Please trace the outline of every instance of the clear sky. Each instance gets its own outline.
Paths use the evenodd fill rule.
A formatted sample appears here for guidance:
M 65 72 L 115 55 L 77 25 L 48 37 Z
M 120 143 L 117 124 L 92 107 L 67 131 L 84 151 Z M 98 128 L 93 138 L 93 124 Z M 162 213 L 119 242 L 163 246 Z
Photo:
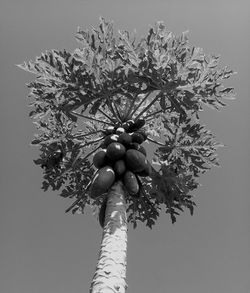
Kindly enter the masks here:
M 29 145 L 35 129 L 28 115 L 29 109 L 25 84 L 35 77 L 18 69 L 13 65 L 34 58 L 47 49 L 65 49 L 72 50 L 78 45 L 73 36 L 78 26 L 85 28 L 99 25 L 99 16 L 114 20 L 116 29 L 137 30 L 138 36 L 147 31 L 150 24 L 162 19 L 171 31 L 178 34 L 189 29 L 190 43 L 205 49 L 206 53 L 220 53 L 222 66 L 226 64 L 239 73 L 229 82 L 237 91 L 237 100 L 232 102 L 220 112 L 206 110 L 202 117 L 204 122 L 227 147 L 219 151 L 221 167 L 213 169 L 201 178 L 202 187 L 197 190 L 197 207 L 192 218 L 188 211 L 179 217 L 175 225 L 170 224 L 169 216 L 164 214 L 153 230 L 146 229 L 141 224 L 136 231 L 129 227 L 128 236 L 128 293 L 247 293 L 250 289 L 248 279 L 250 274 L 249 249 L 249 192 L 248 183 L 250 171 L 249 134 L 250 115 L 249 90 L 250 63 L 249 56 L 250 47 L 249 40 L 249 0 L 213 0 L 129 0 L 125 1 L 105 0 L 100 1 L 92 0 L 0 0 L 0 132 L 1 136 L 0 169 L 1 196 L 0 203 L 0 293 L 77 293 L 88 292 L 97 259 L 102 232 L 95 217 L 89 211 L 84 215 L 72 215 L 63 213 L 71 201 L 57 197 L 57 193 L 49 192 L 45 193 L 40 189 L 41 179 L 41 170 L 32 163 L 37 156 L 37 150 Z

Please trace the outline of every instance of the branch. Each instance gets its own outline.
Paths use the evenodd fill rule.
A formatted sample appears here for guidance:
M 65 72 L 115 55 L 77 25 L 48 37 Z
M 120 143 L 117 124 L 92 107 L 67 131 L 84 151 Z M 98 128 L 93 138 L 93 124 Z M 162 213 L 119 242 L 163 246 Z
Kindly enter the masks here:
M 71 137 L 74 139 L 80 138 L 81 137 L 85 137 L 89 135 L 93 135 L 104 131 L 102 130 L 97 130 L 97 131 L 86 133 L 81 135 L 73 136 Z
M 113 114 L 116 119 L 119 120 L 119 118 L 116 113 L 112 105 L 112 103 L 109 96 L 108 98 L 107 96 L 108 103 L 107 103 L 110 108 L 110 110 Z
M 82 145 L 80 144 L 79 148 L 82 148 L 87 146 L 91 144 L 93 144 L 102 140 L 104 137 L 101 137 L 95 140 L 92 140 L 92 141 L 85 143 L 87 144 Z
M 161 146 L 167 146 L 164 144 L 154 140 L 151 138 L 147 137 L 147 141 L 148 139 L 149 141 Z
M 146 119 L 152 116 L 154 116 L 160 113 L 164 111 L 163 110 L 159 110 L 155 112 L 147 115 L 143 117 L 146 121 L 152 120 L 151 119 L 147 120 Z M 156 117 L 152 117 L 154 118 Z
M 132 100 L 130 106 L 128 104 L 129 99 L 128 98 L 125 108 L 126 110 L 127 108 L 124 118 L 125 116 L 124 121 L 129 120 L 127 119 L 132 117 L 129 117 L 130 112 L 131 112 L 136 100 L 136 97 L 135 96 L 139 94 L 137 94 L 134 96 L 131 95 L 132 99 L 130 100 Z M 128 108 L 127 110 L 128 105 L 130 107 Z
M 159 93 L 151 102 L 152 103 L 147 104 L 149 105 L 143 109 L 134 120 L 136 120 L 146 112 L 159 98 L 159 94 L 160 95 Z
M 102 110 L 98 109 L 99 112 L 101 113 L 111 121 L 114 123 L 116 121 L 110 117 L 104 112 Z
M 121 122 L 122 122 L 122 119 L 119 112 L 117 107 L 115 103 L 114 102 L 114 106 L 118 117 Z
M 113 125 L 113 123 L 97 119 L 92 117 L 77 113 L 78 112 L 73 111 L 69 113 L 71 113 L 71 114 L 82 117 L 83 118 L 84 118 L 95 121 L 101 123 L 103 123 L 109 125 Z
M 148 92 L 142 100 L 135 108 L 130 115 L 131 115 L 131 118 L 135 113 L 141 106 L 151 93 L 152 92 Z M 133 102 L 131 107 L 129 108 L 131 108 L 129 112 L 133 109 L 132 108 L 134 105 L 136 98 Z

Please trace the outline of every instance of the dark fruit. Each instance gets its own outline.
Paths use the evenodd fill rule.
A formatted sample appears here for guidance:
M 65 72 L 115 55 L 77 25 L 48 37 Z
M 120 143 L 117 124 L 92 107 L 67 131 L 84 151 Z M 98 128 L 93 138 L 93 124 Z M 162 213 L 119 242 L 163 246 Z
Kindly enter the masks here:
M 112 126 L 107 127 L 105 130 L 104 128 L 104 132 L 103 130 L 104 134 L 108 135 L 113 134 L 114 134 L 115 130 L 116 129 Z
M 139 172 L 137 172 L 137 176 L 138 175 L 142 177 L 146 177 L 151 175 L 152 171 L 152 167 L 149 161 L 148 160 L 145 168 L 145 169 Z
M 119 136 L 116 134 L 110 134 L 112 135 L 108 135 L 104 140 L 102 144 L 102 148 L 107 148 L 109 144 L 113 143 L 111 142 L 115 142 L 117 141 Z
M 126 170 L 126 166 L 124 161 L 123 160 L 120 160 L 116 161 L 113 168 L 115 172 L 116 175 L 119 176 L 123 175 L 124 174 Z
M 112 161 L 116 161 L 123 157 L 125 155 L 126 151 L 126 149 L 123 144 L 122 144 L 118 142 L 112 142 L 112 143 L 108 145 L 107 150 L 107 157 Z
M 104 228 L 105 219 L 105 215 L 107 203 L 107 197 L 105 197 L 102 203 L 101 207 L 99 211 L 99 223 L 102 228 Z
M 134 132 L 138 130 L 145 125 L 145 120 L 141 118 L 140 118 L 136 120 L 133 125 L 129 128 L 130 132 Z
M 106 149 L 103 149 L 101 150 L 96 153 L 95 154 L 93 158 L 93 163 L 95 167 L 99 169 L 105 166 L 107 163 Z
M 142 129 L 138 130 L 135 132 L 138 133 L 142 135 L 144 139 L 144 142 L 147 138 L 147 135 L 145 131 Z
M 129 131 L 132 126 L 134 125 L 134 121 L 133 120 L 130 120 L 126 121 L 126 122 L 122 124 L 122 126 L 125 130 L 127 132 L 131 132 L 133 131 Z
M 131 143 L 128 147 L 128 149 L 133 149 L 137 150 L 146 156 L 147 154 L 145 148 L 141 145 L 140 145 L 137 143 Z
M 96 198 L 103 194 L 103 193 L 107 192 L 110 187 L 111 187 L 115 180 L 115 174 L 114 170 L 110 167 L 109 166 L 105 166 L 100 169 L 94 178 L 91 186 L 90 193 L 91 198 Z
M 134 126 L 135 128 L 139 129 L 144 126 L 146 121 L 144 120 L 146 119 L 140 118 L 139 118 L 135 121 Z
M 116 134 L 121 135 L 119 134 L 125 133 L 125 129 L 121 127 L 118 127 L 116 130 Z
M 129 195 L 134 196 L 138 194 L 139 190 L 139 186 L 138 181 L 134 173 L 130 171 L 126 171 L 123 178 L 123 182 L 126 189 L 129 194 Z
M 132 139 L 130 134 L 126 133 L 121 133 L 123 134 L 120 134 L 118 138 L 118 142 L 119 142 L 125 146 L 126 148 L 132 141 Z
M 125 158 L 126 165 L 128 169 L 134 172 L 138 172 L 142 171 L 146 168 L 147 162 L 145 155 L 138 151 L 133 149 L 129 149 L 126 153 Z
M 147 155 L 147 153 L 145 148 L 141 145 L 139 145 L 138 151 L 145 155 L 146 157 Z
M 132 143 L 133 142 L 140 144 L 144 142 L 144 137 L 141 133 L 135 132 L 131 135 L 132 139 Z
M 130 143 L 128 147 L 130 149 L 140 150 L 139 149 L 140 145 L 138 143 L 134 142 L 132 143 Z

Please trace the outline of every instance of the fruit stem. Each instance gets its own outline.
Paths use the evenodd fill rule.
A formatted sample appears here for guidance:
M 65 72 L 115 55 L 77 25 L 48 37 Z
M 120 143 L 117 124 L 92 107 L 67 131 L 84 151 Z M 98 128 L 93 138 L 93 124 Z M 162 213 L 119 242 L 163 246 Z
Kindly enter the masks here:
M 74 115 L 79 116 L 83 118 L 84 118 L 98 122 L 109 125 L 113 125 L 113 123 L 101 120 L 88 116 L 78 113 L 74 111 L 69 112 Z

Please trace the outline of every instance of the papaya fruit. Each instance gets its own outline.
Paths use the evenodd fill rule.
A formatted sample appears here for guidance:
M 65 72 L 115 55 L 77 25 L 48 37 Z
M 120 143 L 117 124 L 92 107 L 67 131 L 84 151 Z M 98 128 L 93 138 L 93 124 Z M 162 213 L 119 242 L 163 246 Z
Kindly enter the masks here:
M 119 136 L 116 134 L 111 134 L 107 136 L 104 140 L 101 146 L 103 148 L 107 148 L 109 144 L 113 143 L 111 142 L 115 142 L 117 141 Z
M 116 130 L 116 134 L 120 135 L 121 134 L 125 132 L 125 129 L 122 127 L 118 127 Z
M 132 133 L 131 138 L 132 138 L 132 142 L 139 143 L 137 144 L 142 144 L 144 141 L 144 137 L 141 133 L 137 132 L 133 132 L 135 133 Z
M 123 180 L 124 185 L 126 189 L 129 194 L 129 195 L 134 196 L 138 194 L 139 190 L 139 184 L 135 174 L 132 172 L 128 170 L 127 170 L 124 175 Z
M 125 155 L 126 151 L 126 149 L 124 145 L 118 142 L 112 142 L 112 143 L 108 145 L 107 150 L 107 156 L 110 161 L 116 161 L 123 157 Z
M 108 135 L 113 134 L 114 134 L 115 130 L 114 126 L 111 126 L 107 127 L 107 128 L 103 130 L 104 134 Z
M 96 168 L 100 169 L 100 168 L 105 166 L 107 163 L 106 149 L 102 149 L 95 153 L 95 155 L 93 157 L 93 163 Z
M 141 145 L 137 143 L 131 143 L 130 145 L 129 143 L 128 149 L 133 149 L 137 150 L 146 156 L 147 154 L 145 148 Z
M 141 129 L 139 130 L 137 130 L 136 133 L 138 133 L 142 135 L 144 139 L 144 142 L 147 138 L 147 135 L 145 131 L 146 130 Z
M 145 155 L 146 157 L 147 155 L 147 153 L 145 148 L 141 145 L 139 145 L 138 151 Z
M 146 168 L 147 162 L 147 160 L 144 154 L 143 154 L 137 150 L 132 149 L 128 149 L 125 155 L 125 159 L 126 165 L 128 169 L 134 172 L 138 172 L 142 171 Z
M 140 146 L 138 143 L 133 142 L 129 144 L 128 149 L 133 149 L 138 150 Z
M 141 171 L 136 173 L 138 175 L 142 177 L 146 177 L 151 175 L 152 171 L 152 167 L 149 161 L 147 161 L 145 169 Z
M 107 192 L 114 182 L 115 180 L 115 174 L 114 170 L 110 167 L 108 166 L 104 166 L 106 167 L 102 167 L 97 173 L 94 178 L 90 188 L 90 197 L 95 199 L 104 193 Z
M 122 124 L 122 126 L 125 130 L 127 132 L 133 132 L 129 130 L 131 129 L 130 128 L 134 125 L 134 121 L 132 120 L 128 120 Z
M 107 203 L 107 197 L 105 197 L 102 203 L 100 208 L 98 217 L 99 219 L 99 223 L 102 228 L 104 228 L 105 219 L 105 215 Z
M 132 142 L 132 140 L 131 135 L 125 132 L 121 134 L 120 134 L 118 138 L 118 142 L 122 144 L 126 147 Z
M 114 171 L 117 176 L 120 176 L 124 174 L 126 170 L 126 166 L 124 160 L 119 160 L 114 163 L 114 168 L 113 166 Z
M 135 127 L 138 129 L 139 129 L 144 126 L 146 122 L 145 119 L 141 118 L 139 118 L 135 121 L 134 126 Z
M 145 125 L 145 120 L 142 118 L 138 118 L 135 122 L 134 120 L 134 124 L 130 127 L 130 131 L 133 132 L 137 131 L 138 130 Z

